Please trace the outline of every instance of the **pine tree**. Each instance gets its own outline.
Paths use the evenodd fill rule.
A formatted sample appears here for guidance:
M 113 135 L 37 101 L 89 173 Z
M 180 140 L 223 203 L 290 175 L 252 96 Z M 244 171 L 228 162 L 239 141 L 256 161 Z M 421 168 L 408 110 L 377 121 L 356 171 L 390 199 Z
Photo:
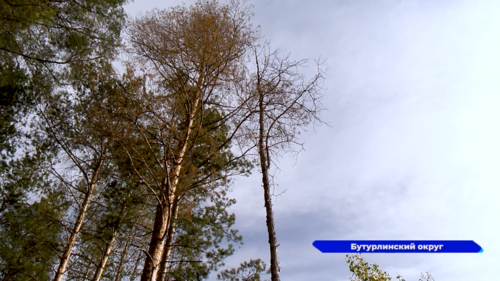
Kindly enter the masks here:
M 14 1 L 0 1 L 0 104 L 0 220 L 0 233 L 14 240 L 0 240 L 0 247 L 12 248 L 13 255 L 0 255 L 0 262 L 3 273 L 6 267 L 10 278 L 31 279 L 41 280 L 52 277 L 57 254 L 62 250 L 60 245 L 61 233 L 67 226 L 68 213 L 73 212 L 68 200 L 72 196 L 63 190 L 65 185 L 50 164 L 58 161 L 55 150 L 63 148 L 54 144 L 54 136 L 63 133 L 56 130 L 51 133 L 41 128 L 48 124 L 55 125 L 59 120 L 43 118 L 48 117 L 59 118 L 70 112 L 64 102 L 60 103 L 61 94 L 71 94 L 79 89 L 67 90 L 80 81 L 84 81 L 89 68 L 112 60 L 120 41 L 120 31 L 124 21 L 123 0 L 77 1 L 68 0 L 56 1 L 18 0 Z M 22 239 L 32 239 L 50 247 L 50 253 L 43 247 L 20 247 L 25 244 Z M 43 262 L 37 261 L 38 273 L 34 274 L 31 257 L 43 256 Z M 38 224 L 37 217 L 47 223 L 47 229 Z M 47 171 L 52 171 L 52 179 L 45 179 Z M 40 231 L 31 232 L 39 226 Z M 16 254 L 20 258 L 12 259 Z M 50 107 L 54 112 L 47 112 Z M 65 115 L 70 119 L 75 116 Z M 24 177 L 18 175 L 25 172 Z
M 298 136 L 310 123 L 317 122 L 322 123 L 319 114 L 322 109 L 320 98 L 321 83 L 323 79 L 323 74 L 318 61 L 317 73 L 311 79 L 307 80 L 304 74 L 298 71 L 306 64 L 307 60 L 291 61 L 288 56 L 280 57 L 277 51 L 271 52 L 267 43 L 260 48 L 256 46 L 253 49 L 254 71 L 249 73 L 246 97 L 248 106 L 254 117 L 249 120 L 247 129 L 250 133 L 249 142 L 257 151 L 259 165 L 262 176 L 262 184 L 264 191 L 264 198 L 266 213 L 266 223 L 268 232 L 270 251 L 270 268 L 272 281 L 279 281 L 279 271 L 278 242 L 276 233 L 271 190 L 272 183 L 270 171 L 273 164 L 273 157 L 279 157 L 281 153 L 294 151 L 294 145 L 302 145 L 298 141 Z
M 190 7 L 176 7 L 168 11 L 156 10 L 132 22 L 129 32 L 132 47 L 131 51 L 147 70 L 152 82 L 155 86 L 148 92 L 143 92 L 139 102 L 144 110 L 135 113 L 133 125 L 150 150 L 147 157 L 138 153 L 131 148 L 124 148 L 136 168 L 141 165 L 149 167 L 147 185 L 158 202 L 150 244 L 144 266 L 141 280 L 161 280 L 163 260 L 169 261 L 171 253 L 171 244 L 175 234 L 177 217 L 184 191 L 182 186 L 192 186 L 189 179 L 192 174 L 209 166 L 211 160 L 219 155 L 219 150 L 231 142 L 231 138 L 221 144 L 216 145 L 217 149 L 202 155 L 201 164 L 195 167 L 188 161 L 191 150 L 197 147 L 203 134 L 203 120 L 210 107 L 217 105 L 222 111 L 228 97 L 223 84 L 235 77 L 243 55 L 254 39 L 252 30 L 248 23 L 249 13 L 241 7 L 241 3 L 235 1 L 227 5 L 220 5 L 215 1 L 198 2 Z M 221 110 L 222 117 L 215 123 L 219 128 L 229 119 Z M 200 178 L 201 182 L 210 180 L 210 174 Z M 155 159 L 156 165 L 149 165 L 147 159 Z M 236 159 L 228 159 L 224 166 L 231 164 Z

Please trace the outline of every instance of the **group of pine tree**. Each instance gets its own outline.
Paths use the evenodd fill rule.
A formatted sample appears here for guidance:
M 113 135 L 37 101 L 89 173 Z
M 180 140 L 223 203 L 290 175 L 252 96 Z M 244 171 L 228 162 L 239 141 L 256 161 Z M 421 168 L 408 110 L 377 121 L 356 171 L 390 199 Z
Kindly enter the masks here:
M 271 260 L 270 272 L 272 280 L 279 280 L 279 265 L 272 207 L 272 181 L 270 173 L 274 157 L 292 150 L 303 127 L 319 119 L 322 69 L 308 78 L 300 72 L 306 61 L 295 61 L 272 50 L 259 34 L 259 29 L 251 24 L 252 9 L 243 1 L 233 0 L 223 3 L 211 0 L 164 10 L 153 10 L 133 19 L 126 15 L 123 8 L 127 0 L 0 0 L 0 280 L 203 280 L 216 271 L 222 280 L 258 280 L 267 267 L 260 259 L 243 262 L 240 268 L 223 270 L 224 261 L 243 239 L 234 227 L 235 217 L 227 208 L 236 203 L 229 193 L 236 175 L 246 175 L 255 170 L 262 174 L 262 187 L 255 187 L 255 192 L 264 192 Z
M 269 243 L 270 267 L 268 271 L 271 281 L 279 281 L 278 243 L 274 227 L 271 168 L 280 154 L 293 151 L 301 130 L 312 122 L 320 122 L 322 69 L 317 61 L 317 72 L 308 79 L 301 71 L 307 60 L 295 61 L 272 50 L 251 22 L 251 7 L 239 0 L 220 3 L 214 0 L 199 1 L 192 5 L 152 11 L 136 18 L 129 18 L 122 9 L 127 0 L 0 0 L 0 281 L 47 280 L 147 280 L 203 280 L 216 271 L 219 280 L 244 281 L 260 280 L 267 266 L 260 258 L 242 262 L 239 268 L 223 269 L 225 259 L 232 254 L 242 238 L 234 227 L 235 217 L 228 209 L 236 201 L 228 194 L 235 176 L 248 175 L 255 169 L 261 173 Z M 388 273 L 356 256 L 348 256 L 347 261 L 353 276 L 350 280 L 392 280 Z M 433 280 L 428 273 L 422 280 Z

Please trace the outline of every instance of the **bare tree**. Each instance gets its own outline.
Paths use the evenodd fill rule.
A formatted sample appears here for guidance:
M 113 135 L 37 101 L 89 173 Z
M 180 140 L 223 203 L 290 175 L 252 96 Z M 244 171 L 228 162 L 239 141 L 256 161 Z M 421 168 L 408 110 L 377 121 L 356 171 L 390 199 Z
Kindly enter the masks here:
M 274 158 L 282 153 L 294 151 L 294 145 L 303 146 L 298 141 L 299 134 L 310 124 L 316 122 L 322 123 L 319 114 L 322 108 L 320 101 L 321 96 L 320 92 L 323 79 L 323 73 L 320 62 L 317 62 L 317 70 L 313 77 L 307 80 L 305 75 L 301 71 L 306 66 L 307 60 L 292 61 L 288 56 L 280 57 L 277 51 L 271 52 L 269 44 L 265 43 L 262 47 L 254 47 L 253 51 L 254 65 L 254 72 L 250 77 L 250 90 L 249 94 L 253 96 L 253 102 L 246 104 L 255 111 L 256 117 L 250 125 L 254 129 L 250 129 L 257 148 L 264 192 L 264 197 L 266 213 L 266 222 L 268 231 L 270 250 L 270 263 L 271 277 L 273 281 L 278 281 L 280 272 L 278 252 L 278 243 L 275 228 L 275 221 L 272 200 L 272 182 L 270 170 Z

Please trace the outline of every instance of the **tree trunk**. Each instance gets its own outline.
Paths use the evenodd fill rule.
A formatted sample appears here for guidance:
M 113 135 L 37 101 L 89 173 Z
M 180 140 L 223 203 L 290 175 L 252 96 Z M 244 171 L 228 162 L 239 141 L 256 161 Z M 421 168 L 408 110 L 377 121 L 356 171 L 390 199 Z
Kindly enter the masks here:
M 116 272 L 116 277 L 115 275 L 114 281 L 118 281 L 122 280 L 121 277 L 122 273 L 122 269 L 125 263 L 125 258 L 127 257 L 128 251 L 128 250 L 132 244 L 134 235 L 136 233 L 136 229 L 135 228 L 140 219 L 141 218 L 137 218 L 137 219 L 130 229 L 126 237 L 128 237 L 124 246 L 123 249 Z M 141 259 L 138 256 L 137 260 Z M 147 206 L 144 206 L 142 210 L 145 210 L 143 209 Z M 134 280 L 133 278 L 130 280 Z
M 118 221 L 116 222 L 116 226 L 113 227 L 113 230 L 111 239 L 106 244 L 106 248 L 105 248 L 103 256 L 100 262 L 92 280 L 95 281 L 100 281 L 101 279 L 112 251 L 117 236 L 120 229 L 121 219 L 124 216 L 126 208 L 126 204 L 124 202 L 120 210 L 119 215 Z M 127 197 L 129 196 L 128 194 Z
M 170 183 L 166 181 L 166 187 L 163 191 L 166 196 L 162 196 L 162 199 L 168 196 L 168 205 L 160 201 L 157 207 L 155 221 L 150 246 L 141 277 L 141 281 L 157 281 L 160 276 L 160 270 L 159 270 L 165 247 L 165 240 L 169 225 L 173 220 L 172 212 L 176 198 L 176 191 L 183 162 L 187 152 L 195 118 L 200 101 L 200 96 L 194 100 L 192 110 L 188 118 L 188 124 L 184 140 L 174 163 L 175 163 L 172 175 L 169 177 L 174 180 Z
M 78 214 L 76 221 L 65 248 L 62 256 L 61 257 L 60 263 L 53 280 L 56 281 L 61 281 L 67 268 L 73 248 L 77 240 L 80 231 L 83 225 L 91 200 L 93 194 L 103 161 L 102 157 L 100 157 L 97 162 L 91 178 L 88 184 L 88 188 Z
M 123 249 L 119 262 L 118 266 L 116 270 L 116 275 L 114 279 L 114 281 L 120 281 L 121 279 L 122 269 L 125 262 L 125 259 L 127 255 L 128 251 L 129 248 L 132 242 L 132 238 L 129 238 L 126 242 Z M 131 231 L 130 233 L 132 233 Z
M 152 236 L 151 238 L 150 245 L 145 262 L 141 278 L 142 281 L 156 280 L 157 271 L 162 257 L 163 251 L 164 246 L 163 245 L 166 232 L 168 219 L 165 218 L 168 216 L 167 208 L 166 204 L 160 201 L 157 206 Z
M 90 259 L 89 259 L 87 264 L 86 266 L 86 270 L 85 275 L 83 280 L 87 280 L 90 279 L 91 271 L 93 264 L 92 260 Z
M 171 244 L 172 244 L 173 237 L 175 233 L 176 225 L 176 223 L 178 215 L 179 204 L 177 200 L 176 200 L 173 205 L 172 212 L 172 221 L 169 225 L 165 247 L 160 268 L 160 275 L 158 279 L 160 281 L 166 281 L 166 277 L 170 266 L 169 261 L 173 248 Z
M 96 273 L 94 274 L 93 281 L 97 281 L 101 280 L 102 276 L 107 265 L 107 263 L 116 239 L 117 230 L 115 231 L 114 231 L 113 235 L 110 241 L 109 240 L 107 244 L 105 249 L 104 254 L 98 266 Z
M 270 188 L 269 172 L 270 160 L 268 157 L 267 148 L 265 142 L 264 117 L 264 112 L 265 108 L 262 93 L 260 93 L 259 106 L 259 153 L 262 176 L 262 180 L 264 191 L 264 195 L 266 214 L 266 222 L 268 231 L 270 250 L 271 281 L 280 281 L 279 274 L 280 270 L 279 266 L 278 247 L 277 239 L 275 231 L 274 215 L 272 207 L 272 200 Z
M 68 263 L 69 262 L 72 251 L 77 239 L 82 226 L 91 201 L 91 197 L 95 188 L 95 184 L 90 184 L 82 205 L 79 211 L 79 213 L 72 231 L 67 243 L 65 249 L 61 258 L 59 266 L 55 276 L 53 280 L 56 281 L 61 281 L 65 272 L 66 272 Z

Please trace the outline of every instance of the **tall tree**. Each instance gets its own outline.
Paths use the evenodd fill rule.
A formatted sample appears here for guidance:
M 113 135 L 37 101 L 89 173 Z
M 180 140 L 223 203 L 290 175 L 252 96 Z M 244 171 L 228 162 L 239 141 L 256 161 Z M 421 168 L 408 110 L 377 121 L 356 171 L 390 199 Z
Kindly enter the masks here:
M 301 131 L 312 122 L 320 121 L 319 114 L 321 108 L 320 97 L 321 84 L 323 75 L 318 63 L 317 73 L 308 81 L 305 75 L 298 71 L 307 64 L 307 60 L 291 61 L 288 56 L 280 57 L 276 51 L 271 52 L 267 43 L 261 48 L 255 46 L 253 55 L 255 72 L 250 75 L 250 89 L 249 93 L 253 98 L 253 105 L 250 105 L 257 116 L 253 124 L 253 136 L 258 154 L 264 192 L 264 198 L 266 213 L 266 220 L 270 249 L 270 263 L 271 277 L 273 281 L 279 281 L 279 270 L 278 243 L 275 228 L 275 221 L 272 200 L 272 184 L 270 170 L 273 161 L 272 157 L 277 157 L 283 152 L 293 151 L 293 145 L 298 144 L 298 137 Z
M 111 61 L 120 42 L 120 32 L 125 16 L 122 6 L 127 0 L 85 0 L 81 1 L 69 0 L 54 1 L 22 0 L 0 0 L 0 153 L 2 157 L 0 161 L 0 207 L 6 212 L 0 212 L 3 222 L 0 231 L 15 231 L 11 227 L 15 221 L 8 213 L 21 206 L 34 208 L 44 200 L 45 205 L 53 204 L 54 210 L 59 205 L 54 196 L 49 196 L 51 191 L 43 181 L 35 182 L 25 185 L 19 182 L 13 184 L 11 175 L 22 171 L 16 163 L 22 162 L 29 166 L 34 156 L 45 150 L 46 159 L 36 163 L 43 167 L 54 154 L 47 152 L 47 146 L 52 146 L 30 132 L 27 126 L 31 123 L 38 127 L 39 121 L 44 119 L 38 114 L 45 106 L 65 110 L 53 104 L 61 92 L 73 93 L 67 90 L 80 75 L 88 70 L 88 65 L 101 61 Z M 21 232 L 31 228 L 26 217 L 24 224 L 17 220 L 16 225 L 24 228 Z M 64 218 L 50 215 L 56 221 L 63 222 Z M 25 155 L 24 160 L 20 159 L 21 155 Z M 53 119 L 48 122 L 58 122 Z
M 61 281 L 67 269 L 72 252 L 84 223 L 93 198 L 99 185 L 103 184 L 109 175 L 110 156 L 109 147 L 113 142 L 113 138 L 97 128 L 103 127 L 103 123 L 109 123 L 110 120 L 103 118 L 98 106 L 109 90 L 105 77 L 109 75 L 110 65 L 105 65 L 101 68 L 92 64 L 83 83 L 75 83 L 76 95 L 72 95 L 68 92 L 60 94 L 48 102 L 41 113 L 43 118 L 41 126 L 47 137 L 57 144 L 60 160 L 54 163 L 48 167 L 56 180 L 66 189 L 66 193 L 74 198 L 74 210 L 77 216 L 71 219 L 73 223 L 64 246 L 59 265 L 53 281 Z M 64 169 L 58 168 L 62 164 Z
M 217 146 L 219 150 L 211 151 L 203 156 L 198 167 L 187 161 L 192 149 L 197 146 L 204 129 L 203 120 L 208 108 L 228 104 L 224 86 L 235 76 L 244 54 L 254 39 L 254 32 L 248 22 L 250 15 L 246 7 L 236 0 L 226 5 L 222 5 L 215 1 L 199 2 L 190 7 L 176 7 L 166 11 L 156 10 L 132 22 L 129 32 L 131 44 L 131 51 L 139 62 L 148 69 L 156 88 L 142 98 L 145 102 L 143 112 L 138 112 L 132 123 L 150 149 L 150 155 L 157 163 L 150 167 L 149 176 L 153 176 L 148 185 L 158 202 L 151 240 L 144 266 L 141 280 L 157 280 L 160 276 L 162 260 L 169 260 L 169 249 L 175 230 L 177 216 L 183 191 L 181 187 L 185 171 L 209 169 L 211 159 L 219 155 L 219 151 L 230 142 L 230 138 Z M 124 147 L 130 156 L 132 164 L 136 157 L 143 165 L 147 165 L 146 157 L 134 155 L 135 151 Z M 228 117 L 224 115 L 215 123 L 217 128 L 226 122 Z M 209 180 L 212 172 L 202 178 L 203 182 Z M 228 159 L 227 166 L 236 160 Z

